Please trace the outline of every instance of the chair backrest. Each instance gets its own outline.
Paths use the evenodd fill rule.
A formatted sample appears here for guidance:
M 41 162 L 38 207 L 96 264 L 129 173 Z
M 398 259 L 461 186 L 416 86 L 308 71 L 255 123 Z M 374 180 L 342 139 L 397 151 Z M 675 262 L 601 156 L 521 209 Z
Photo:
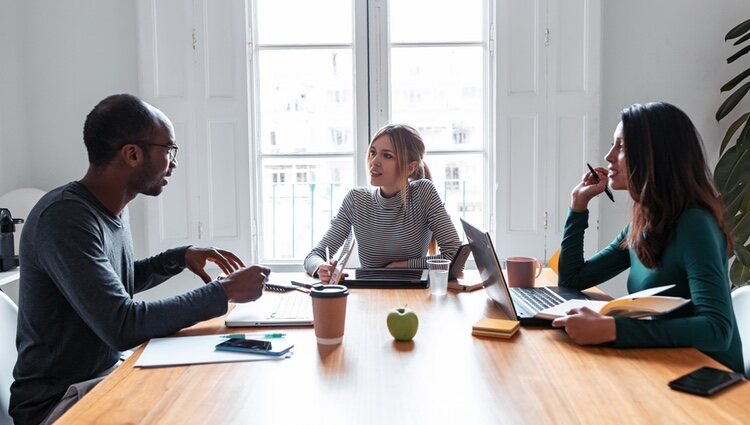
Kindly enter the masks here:
M 750 286 L 744 286 L 732 291 L 732 297 L 733 307 L 743 347 L 743 353 L 745 372 L 746 377 L 750 378 Z
M 26 220 L 31 210 L 46 192 L 35 188 L 19 188 L 6 193 L 0 196 L 0 208 L 8 208 L 14 218 L 20 218 Z M 18 256 L 21 231 L 24 224 L 18 224 L 14 236 L 15 252 Z
M 11 424 L 12 422 L 8 412 L 10 393 L 10 386 L 13 381 L 12 371 L 17 358 L 16 341 L 15 343 L 18 309 L 13 302 L 6 294 L 0 291 L 0 424 Z
M 558 248 L 547 261 L 547 267 L 551 268 L 557 275 L 558 272 L 558 268 L 560 252 L 560 248 Z

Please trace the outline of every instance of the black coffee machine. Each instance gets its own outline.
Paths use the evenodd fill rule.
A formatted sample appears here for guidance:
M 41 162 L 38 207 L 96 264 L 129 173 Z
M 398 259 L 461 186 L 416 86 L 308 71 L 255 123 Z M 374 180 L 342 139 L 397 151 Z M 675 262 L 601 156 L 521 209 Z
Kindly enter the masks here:
M 0 208 L 0 272 L 10 270 L 16 268 L 19 264 L 18 256 L 14 252 L 14 239 L 15 225 L 23 223 L 24 219 L 13 218 L 9 210 L 5 208 Z

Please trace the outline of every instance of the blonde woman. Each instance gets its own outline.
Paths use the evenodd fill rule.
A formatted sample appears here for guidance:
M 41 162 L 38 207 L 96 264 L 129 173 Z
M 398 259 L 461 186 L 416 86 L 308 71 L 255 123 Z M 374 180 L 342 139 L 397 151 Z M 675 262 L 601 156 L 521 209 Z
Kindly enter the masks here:
M 427 268 L 426 260 L 433 258 L 452 259 L 460 244 L 458 235 L 431 180 L 429 169 L 423 161 L 425 146 L 418 132 L 408 125 L 392 124 L 379 129 L 370 143 L 366 164 L 369 171 L 371 188 L 354 187 L 346 196 L 329 229 L 318 244 L 305 258 L 304 265 L 306 271 L 324 282 L 331 281 L 334 264 L 326 262 L 326 251 L 335 252 L 341 247 L 352 231 L 357 240 L 360 263 L 365 268 L 393 267 L 398 268 Z M 438 246 L 441 253 L 436 254 Z

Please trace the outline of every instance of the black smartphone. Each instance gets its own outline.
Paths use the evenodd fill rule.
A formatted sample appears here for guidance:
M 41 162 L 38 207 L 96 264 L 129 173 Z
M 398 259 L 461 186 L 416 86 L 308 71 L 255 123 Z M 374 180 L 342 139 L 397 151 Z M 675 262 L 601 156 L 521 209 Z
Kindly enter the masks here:
M 239 338 L 230 338 L 214 346 L 218 350 L 233 351 L 251 353 L 266 354 L 272 347 L 272 342 L 265 340 L 243 339 Z
M 703 396 L 710 396 L 725 388 L 742 380 L 743 376 L 741 373 L 731 372 L 710 367 L 702 367 L 696 370 L 669 382 L 669 387 L 675 390 L 681 391 Z

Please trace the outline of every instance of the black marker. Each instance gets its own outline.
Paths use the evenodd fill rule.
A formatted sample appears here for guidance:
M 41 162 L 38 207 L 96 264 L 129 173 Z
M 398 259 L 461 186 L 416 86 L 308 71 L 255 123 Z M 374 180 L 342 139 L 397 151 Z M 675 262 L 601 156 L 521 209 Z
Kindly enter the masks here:
M 587 165 L 594 178 L 596 183 L 599 183 L 600 181 L 598 174 L 591 165 L 587 163 L 586 165 Z M 615 202 L 613 195 L 611 191 L 608 186 L 605 186 L 604 192 L 612 202 Z

